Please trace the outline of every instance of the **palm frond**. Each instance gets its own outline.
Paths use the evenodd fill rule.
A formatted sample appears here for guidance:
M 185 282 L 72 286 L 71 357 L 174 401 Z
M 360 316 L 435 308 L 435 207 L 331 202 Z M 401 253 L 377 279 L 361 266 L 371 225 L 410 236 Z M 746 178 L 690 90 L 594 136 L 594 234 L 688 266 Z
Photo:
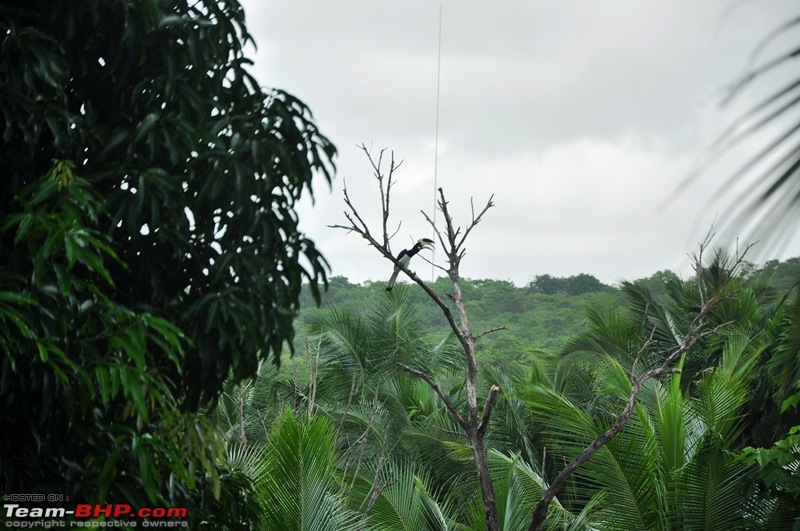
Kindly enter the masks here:
M 255 484 L 261 482 L 268 471 L 266 467 L 265 454 L 265 450 L 263 444 L 250 444 L 239 442 L 235 442 L 229 446 L 227 453 L 227 463 L 230 470 L 240 472 L 248 477 Z
M 724 451 L 711 438 L 707 438 L 684 469 L 673 477 L 679 487 L 672 491 L 677 497 L 675 506 L 680 509 L 667 514 L 671 527 L 703 530 L 732 529 L 744 529 L 750 508 L 747 503 L 747 497 L 743 495 L 743 486 L 740 482 L 745 472 L 745 467 L 729 453 Z
M 379 467 L 374 467 L 364 474 L 353 491 L 353 505 L 358 505 L 358 510 L 362 515 L 362 521 L 368 524 L 370 529 L 381 531 L 405 530 L 414 531 L 446 531 L 456 528 L 453 506 L 445 499 L 440 501 L 433 488 L 427 474 L 411 463 L 407 462 L 397 462 L 390 458 Z
M 750 142 L 754 147 L 759 136 L 767 136 L 768 140 L 734 172 L 728 176 L 715 201 L 727 198 L 727 192 L 741 184 L 739 196 L 730 201 L 729 212 L 725 215 L 726 233 L 733 234 L 748 226 L 750 240 L 766 240 L 770 242 L 762 252 L 786 243 L 793 237 L 800 221 L 800 80 L 796 76 L 787 81 L 774 77 L 775 70 L 783 69 L 786 73 L 800 54 L 800 47 L 788 47 L 766 60 L 758 63 L 758 58 L 777 36 L 800 28 L 800 17 L 795 17 L 780 26 L 757 46 L 747 73 L 732 87 L 722 104 L 727 105 L 746 90 L 752 90 L 759 80 L 780 84 L 749 109 L 740 115 L 718 138 L 711 147 L 707 156 L 682 184 L 683 188 L 710 170 L 712 166 L 730 154 L 740 150 Z
M 270 436 L 264 450 L 264 465 L 267 471 L 256 487 L 263 511 L 262 527 L 265 531 L 277 529 L 289 531 L 332 531 L 356 529 L 356 516 L 347 506 L 346 499 L 340 491 L 336 475 L 333 433 L 326 419 L 322 417 L 313 417 L 302 421 L 295 418 L 291 410 L 287 409 L 275 422 L 270 431 Z

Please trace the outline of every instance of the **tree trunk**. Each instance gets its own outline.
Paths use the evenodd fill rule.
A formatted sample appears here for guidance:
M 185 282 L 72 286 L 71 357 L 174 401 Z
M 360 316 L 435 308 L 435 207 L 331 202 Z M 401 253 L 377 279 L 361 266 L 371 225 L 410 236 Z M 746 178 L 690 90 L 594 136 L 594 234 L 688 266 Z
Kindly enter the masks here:
M 482 496 L 485 508 L 485 520 L 488 531 L 500 531 L 495 497 L 493 485 L 489 472 L 486 449 L 482 437 L 476 434 L 470 436 L 470 441 L 479 478 Z

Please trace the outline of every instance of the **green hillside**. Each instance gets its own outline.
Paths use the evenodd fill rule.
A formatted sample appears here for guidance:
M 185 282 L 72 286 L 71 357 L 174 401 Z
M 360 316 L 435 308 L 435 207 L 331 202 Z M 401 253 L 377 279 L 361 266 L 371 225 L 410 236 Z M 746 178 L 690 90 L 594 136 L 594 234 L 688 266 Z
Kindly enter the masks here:
M 505 328 L 483 336 L 478 344 L 480 360 L 504 369 L 514 365 L 522 369 L 529 364 L 531 354 L 541 350 L 557 354 L 573 337 L 587 329 L 586 310 L 607 311 L 626 305 L 618 286 L 604 284 L 589 273 L 568 277 L 538 276 L 526 286 L 519 287 L 507 280 L 477 279 L 462 279 L 462 289 L 473 331 L 476 335 L 498 327 Z M 302 310 L 296 324 L 295 349 L 302 349 L 304 323 L 317 313 L 331 307 L 370 308 L 389 297 L 382 282 L 351 283 L 346 277 L 337 276 L 330 279 L 328 290 L 323 293 L 320 306 L 316 308 L 310 293 L 305 288 L 301 300 Z M 779 297 L 789 292 L 800 280 L 800 257 L 781 261 L 770 261 L 760 267 L 749 265 L 745 276 L 768 297 Z M 442 338 L 450 332 L 440 311 L 417 286 L 400 283 L 393 293 L 401 293 L 414 302 L 414 310 L 426 335 Z M 646 287 L 657 300 L 664 296 L 664 286 L 678 276 L 666 270 L 636 281 Z M 445 295 L 450 285 L 447 279 L 440 277 L 433 284 L 435 291 Z M 293 361 L 287 360 L 291 370 L 298 370 Z

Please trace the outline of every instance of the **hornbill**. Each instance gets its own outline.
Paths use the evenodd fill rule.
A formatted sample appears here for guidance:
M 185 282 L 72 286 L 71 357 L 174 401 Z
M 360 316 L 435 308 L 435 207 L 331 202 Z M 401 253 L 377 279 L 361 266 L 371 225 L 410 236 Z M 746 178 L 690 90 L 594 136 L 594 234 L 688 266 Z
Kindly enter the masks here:
M 397 260 L 405 266 L 408 266 L 412 257 L 418 253 L 423 249 L 430 248 L 432 249 L 434 245 L 434 241 L 429 238 L 422 238 L 416 242 L 416 243 L 412 248 L 403 250 L 397 255 Z M 388 292 L 392 290 L 398 275 L 401 269 L 396 265 L 385 289 Z

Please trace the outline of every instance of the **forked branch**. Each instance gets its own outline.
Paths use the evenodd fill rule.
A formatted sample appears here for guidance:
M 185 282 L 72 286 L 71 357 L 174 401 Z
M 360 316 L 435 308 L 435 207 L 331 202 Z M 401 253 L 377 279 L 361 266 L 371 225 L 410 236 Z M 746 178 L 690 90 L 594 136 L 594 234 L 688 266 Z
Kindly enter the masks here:
M 492 481 L 489 472 L 485 446 L 483 441 L 500 388 L 493 385 L 479 413 L 477 399 L 477 364 L 475 346 L 477 338 L 504 328 L 495 327 L 474 338 L 470 329 L 460 286 L 459 264 L 465 253 L 464 245 L 467 237 L 483 216 L 494 204 L 491 198 L 477 215 L 473 204 L 471 221 L 464 230 L 454 225 L 442 187 L 438 189 L 438 206 L 444 216 L 444 226 L 441 230 L 425 212 L 421 212 L 431 226 L 442 247 L 448 263 L 447 274 L 454 285 L 450 296 L 460 316 L 457 322 L 449 304 L 391 252 L 390 241 L 394 234 L 390 235 L 388 231 L 392 187 L 394 183 L 394 173 L 401 164 L 395 164 L 393 153 L 388 174 L 384 175 L 381 167 L 385 150 L 380 151 L 376 160 L 364 144 L 360 148 L 365 152 L 370 162 L 380 190 L 381 208 L 381 235 L 376 237 L 351 201 L 345 184 L 344 199 L 347 210 L 343 213 L 349 224 L 331 226 L 361 235 L 373 247 L 418 285 L 441 310 L 464 352 L 466 365 L 467 413 L 461 413 L 445 391 L 441 389 L 433 377 L 424 371 L 401 364 L 401 369 L 425 381 L 441 400 L 453 418 L 463 430 L 473 450 L 486 513 L 486 527 L 488 531 L 500 531 Z
M 565 485 L 570 476 L 605 444 L 620 433 L 631 416 L 641 389 L 648 380 L 669 374 L 679 373 L 681 371 L 673 365 L 702 338 L 716 332 L 731 323 L 725 323 L 710 328 L 707 323 L 710 314 L 719 302 L 733 294 L 723 286 L 716 286 L 710 293 L 707 273 L 703 265 L 703 256 L 713 237 L 713 233 L 709 232 L 701 243 L 694 264 L 698 292 L 701 302 L 700 309 L 693 319 L 679 344 L 663 353 L 663 359 L 659 366 L 645 372 L 632 381 L 631 391 L 625 406 L 611 427 L 596 438 L 568 464 L 563 468 L 545 491 L 542 498 L 534 510 L 528 531 L 538 531 L 545 521 L 550 503 Z M 637 353 L 636 361 L 653 346 L 656 330 L 654 326 L 649 336 Z M 736 260 L 730 269 L 734 273 L 742 264 L 748 248 Z

